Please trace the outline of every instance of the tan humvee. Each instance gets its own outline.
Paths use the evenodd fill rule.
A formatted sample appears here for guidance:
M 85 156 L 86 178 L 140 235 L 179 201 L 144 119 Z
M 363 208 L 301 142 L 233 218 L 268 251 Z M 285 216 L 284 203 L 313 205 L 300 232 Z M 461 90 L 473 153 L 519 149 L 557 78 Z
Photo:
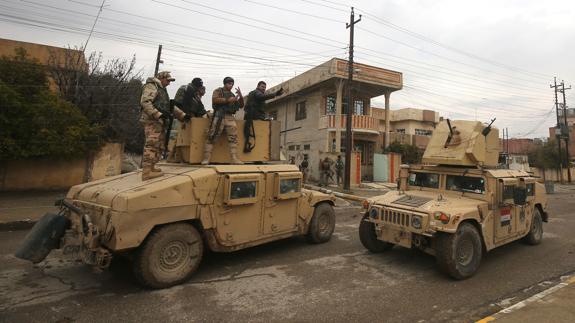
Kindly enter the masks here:
M 276 164 L 214 165 L 204 166 L 185 164 L 165 164 L 161 167 L 165 175 L 143 182 L 139 171 L 72 187 L 61 204 L 63 209 L 59 215 L 47 214 L 34 227 L 17 253 L 18 257 L 36 262 L 42 261 L 53 248 L 62 248 L 64 254 L 74 254 L 88 264 L 103 268 L 108 267 L 113 257 L 124 254 L 132 259 L 135 275 L 142 284 L 154 288 L 161 288 L 177 284 L 186 280 L 197 270 L 206 249 L 217 252 L 229 252 L 297 235 L 306 235 L 311 243 L 321 243 L 330 240 L 335 227 L 334 196 L 302 188 L 302 174 L 295 165 Z M 222 142 L 221 149 L 228 150 Z
M 440 122 L 434 132 L 423 157 L 423 165 L 401 167 L 399 189 L 365 201 L 363 206 L 367 209 L 360 224 L 359 233 L 362 244 L 371 252 L 382 252 L 396 245 L 409 248 L 417 248 L 435 256 L 440 269 L 456 279 L 462 279 L 472 276 L 478 268 L 483 254 L 494 248 L 522 238 L 529 244 L 537 244 L 541 242 L 543 230 L 542 223 L 548 220 L 546 195 L 544 186 L 534 177 L 523 171 L 496 168 L 499 147 L 498 130 L 474 121 L 447 121 Z

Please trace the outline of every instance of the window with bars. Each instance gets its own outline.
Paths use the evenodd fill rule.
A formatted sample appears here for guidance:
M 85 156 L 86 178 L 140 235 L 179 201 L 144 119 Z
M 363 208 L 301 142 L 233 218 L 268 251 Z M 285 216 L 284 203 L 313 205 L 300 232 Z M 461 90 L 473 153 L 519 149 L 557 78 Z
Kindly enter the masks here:
M 326 105 L 325 114 L 328 115 L 332 115 L 336 114 L 336 97 L 332 95 L 326 97 Z

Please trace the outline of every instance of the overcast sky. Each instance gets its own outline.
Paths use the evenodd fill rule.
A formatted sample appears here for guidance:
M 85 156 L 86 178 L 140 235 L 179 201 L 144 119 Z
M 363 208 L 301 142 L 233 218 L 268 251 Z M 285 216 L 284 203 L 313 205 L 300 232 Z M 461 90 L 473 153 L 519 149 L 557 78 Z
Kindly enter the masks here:
M 145 77 L 153 73 L 158 44 L 164 44 L 162 70 L 170 70 L 177 80 L 169 89 L 173 96 L 179 85 L 189 82 L 194 77 L 203 77 L 208 93 L 220 85 L 224 76 L 233 76 L 246 95 L 262 79 L 273 86 L 333 57 L 347 59 L 348 31 L 345 27 L 352 4 L 356 9 L 356 16 L 363 14 L 362 20 L 356 25 L 355 44 L 355 61 L 402 72 L 404 77 L 404 89 L 391 95 L 392 109 L 411 107 L 436 110 L 444 117 L 486 121 L 496 116 L 498 128 L 508 127 L 511 137 L 543 137 L 548 135 L 548 127 L 555 125 L 554 95 L 549 86 L 555 75 L 568 86 L 575 83 L 575 65 L 573 61 L 575 46 L 575 1 L 486 0 L 482 1 L 450 0 L 392 0 L 370 1 L 322 0 L 209 0 L 107 0 L 87 47 L 87 52 L 98 51 L 109 57 L 129 58 L 134 54 Z M 0 0 L 0 37 L 57 46 L 83 46 L 99 10 L 100 0 Z M 567 91 L 567 105 L 575 107 L 575 90 Z M 373 100 L 372 105 L 383 107 L 383 97 Z M 209 95 L 203 98 L 207 104 Z

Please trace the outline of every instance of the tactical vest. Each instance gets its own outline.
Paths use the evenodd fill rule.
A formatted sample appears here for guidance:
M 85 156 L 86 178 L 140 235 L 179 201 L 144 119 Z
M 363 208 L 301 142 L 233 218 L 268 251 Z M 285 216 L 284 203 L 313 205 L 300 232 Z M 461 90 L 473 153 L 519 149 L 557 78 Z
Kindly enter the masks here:
M 166 89 L 162 87 L 161 87 L 154 83 L 154 86 L 155 84 L 157 90 L 157 94 L 153 102 L 153 106 L 159 111 L 163 114 L 167 115 L 171 114 L 170 109 L 170 103 L 169 94 L 168 94 Z
M 236 103 L 213 104 L 213 108 L 215 112 L 216 111 L 222 110 L 226 113 L 236 113 L 239 109 L 239 102 L 234 102 Z M 219 88 L 220 93 L 223 98 L 227 99 L 234 96 L 234 95 L 231 91 L 227 91 L 223 88 Z

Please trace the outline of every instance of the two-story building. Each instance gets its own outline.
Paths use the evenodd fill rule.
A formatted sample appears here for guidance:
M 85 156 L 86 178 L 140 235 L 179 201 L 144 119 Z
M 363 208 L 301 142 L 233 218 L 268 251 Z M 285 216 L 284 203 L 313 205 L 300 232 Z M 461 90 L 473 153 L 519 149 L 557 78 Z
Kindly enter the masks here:
M 431 110 L 418 109 L 414 108 L 404 108 L 390 111 L 390 143 L 396 141 L 405 144 L 414 145 L 421 149 L 425 149 L 436 126 L 440 120 L 439 113 Z M 379 131 L 385 134 L 385 110 L 381 108 L 372 107 L 372 117 L 378 119 L 379 123 Z
M 268 101 L 267 110 L 271 117 L 282 122 L 281 142 L 286 158 L 294 157 L 299 165 L 306 154 L 310 162 L 310 179 L 315 180 L 319 178 L 319 161 L 327 156 L 333 159 L 345 150 L 345 138 L 348 88 L 347 79 L 348 61 L 334 58 L 270 89 L 274 91 L 282 87 L 285 95 Z M 389 115 L 389 103 L 391 93 L 401 89 L 403 85 L 402 73 L 368 65 L 354 63 L 354 79 L 350 90 L 353 100 L 352 133 L 354 150 L 361 152 L 362 177 L 368 177 L 372 174 L 373 154 L 382 151 L 386 143 L 385 136 L 381 136 L 380 120 L 371 115 L 371 98 L 385 95 L 387 115 Z M 383 133 L 391 131 L 389 118 L 384 118 Z

